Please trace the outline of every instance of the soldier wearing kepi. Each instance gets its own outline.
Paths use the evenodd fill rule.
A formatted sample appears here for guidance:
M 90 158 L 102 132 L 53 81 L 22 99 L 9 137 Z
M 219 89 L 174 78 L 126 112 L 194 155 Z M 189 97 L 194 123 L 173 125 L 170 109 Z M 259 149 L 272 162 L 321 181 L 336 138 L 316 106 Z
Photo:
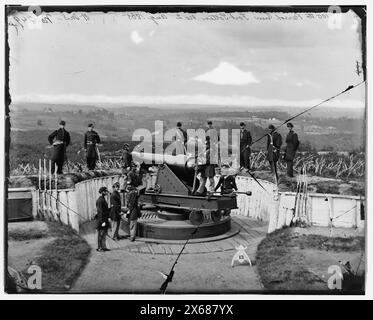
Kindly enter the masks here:
M 271 123 L 268 128 L 269 131 L 267 137 L 267 159 L 269 162 L 271 170 L 271 172 L 276 174 L 276 178 L 277 176 L 277 163 L 279 159 L 280 154 L 280 150 L 282 143 L 282 138 L 281 134 L 276 131 L 275 132 L 275 128 Z
M 229 174 L 229 166 L 225 164 L 223 164 L 220 170 L 220 177 L 218 183 L 215 188 L 215 192 L 220 188 L 221 195 L 230 194 L 234 193 L 233 192 L 238 190 L 235 180 L 235 175 Z
M 206 191 L 206 186 L 207 178 L 209 181 L 209 190 L 207 190 L 210 193 L 214 191 L 215 190 L 214 186 L 215 182 L 214 183 L 215 170 L 216 164 L 212 163 L 211 164 L 210 157 L 211 152 L 210 145 L 210 137 L 206 136 L 205 146 L 205 150 L 201 156 L 201 164 L 198 164 L 198 170 L 201 174 L 199 187 L 195 193 L 196 196 L 200 196 L 205 195 Z
M 299 142 L 297 134 L 293 131 L 293 124 L 289 122 L 288 124 L 287 122 L 287 127 L 289 130 L 289 132 L 286 137 L 286 146 L 284 158 L 287 164 L 287 175 L 290 177 L 294 177 L 293 172 L 293 161 L 295 157 L 295 154 L 299 146 Z
M 186 153 L 187 133 L 182 127 L 182 123 L 181 122 L 177 122 L 176 128 L 174 129 L 175 131 L 173 138 L 173 142 L 175 146 L 175 149 L 173 153 L 171 154 L 175 155 L 184 154 Z
M 97 146 L 100 142 L 100 138 L 97 132 L 92 129 L 94 128 L 93 124 L 89 124 L 88 126 L 88 130 L 85 134 L 84 139 L 84 149 L 86 150 L 86 154 L 87 164 L 88 170 L 94 170 L 96 165 L 96 162 L 98 158 Z
M 250 170 L 250 154 L 251 152 L 250 147 L 252 142 L 252 138 L 250 133 L 251 132 L 246 129 L 246 126 L 244 122 L 241 122 L 240 125 L 240 167 L 247 171 L 248 170 Z
M 129 149 L 129 144 L 127 143 L 126 142 L 123 146 L 122 154 L 120 160 L 121 158 L 122 164 L 122 168 L 127 171 L 129 171 L 133 160 L 132 157 L 131 153 Z
M 97 199 L 96 204 L 97 213 L 96 218 L 96 226 L 98 233 L 98 247 L 96 250 L 100 252 L 107 251 L 111 251 L 106 246 L 106 240 L 107 232 L 110 227 L 109 218 L 109 210 L 107 202 L 105 198 L 109 193 L 107 187 L 101 187 L 99 190 L 100 197 Z
M 136 236 L 137 232 L 137 221 L 141 216 L 141 212 L 139 207 L 138 200 L 139 196 L 138 189 L 132 185 L 127 186 L 127 203 L 129 223 L 130 239 L 131 241 L 135 241 Z
M 110 219 L 115 222 L 115 229 L 113 237 L 114 240 L 119 240 L 123 238 L 119 235 L 120 224 L 121 222 L 122 209 L 121 211 L 121 198 L 119 192 L 120 186 L 119 182 L 116 182 L 113 186 L 113 192 L 111 193 L 110 200 L 110 206 L 111 204 L 110 213 Z
M 60 128 L 49 135 L 48 140 L 50 145 L 53 145 L 54 148 L 52 158 L 51 156 L 52 164 L 52 172 L 55 172 L 56 166 L 58 175 L 63 173 L 62 169 L 66 156 L 66 148 L 70 143 L 70 136 L 69 132 L 65 130 L 65 121 L 60 121 L 59 124 Z

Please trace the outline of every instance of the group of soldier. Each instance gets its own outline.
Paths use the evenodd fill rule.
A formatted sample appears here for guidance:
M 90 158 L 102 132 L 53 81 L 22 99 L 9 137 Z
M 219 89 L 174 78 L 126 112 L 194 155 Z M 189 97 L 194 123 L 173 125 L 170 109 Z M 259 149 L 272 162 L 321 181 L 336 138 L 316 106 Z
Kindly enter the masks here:
M 128 143 L 123 145 L 121 160 L 127 176 L 127 182 L 124 188 L 126 207 L 122 209 L 119 182 L 112 186 L 113 191 L 110 195 L 110 209 L 106 199 L 109 195 L 108 188 L 102 187 L 99 191 L 100 195 L 96 202 L 97 213 L 96 218 L 96 227 L 98 231 L 98 246 L 97 251 L 102 252 L 110 250 L 106 247 L 106 237 L 113 224 L 115 225 L 113 240 L 119 240 L 123 238 L 119 233 L 122 215 L 125 214 L 129 221 L 129 230 L 128 235 L 131 241 L 135 240 L 137 229 L 137 219 L 142 216 L 138 203 L 139 193 L 142 183 L 142 179 L 139 173 L 139 169 L 133 162 Z M 210 153 L 217 154 L 216 150 L 219 142 L 219 134 L 213 126 L 211 121 L 207 121 L 205 148 L 203 152 L 205 161 L 201 164 L 197 165 L 196 168 L 200 174 L 199 187 L 192 193 L 197 196 L 206 194 L 206 183 L 209 179 L 210 191 L 215 192 L 219 189 L 223 195 L 237 190 L 234 176 L 227 174 L 228 164 L 222 164 L 218 169 L 220 176 L 218 183 L 214 187 L 214 179 L 216 172 L 216 165 L 219 161 L 210 157 Z M 69 132 L 65 129 L 66 121 L 59 121 L 59 128 L 49 135 L 48 140 L 54 148 L 52 156 L 52 171 L 57 170 L 57 174 L 62 174 L 63 165 L 66 158 L 66 149 L 71 141 Z M 272 172 L 277 176 L 277 163 L 281 158 L 282 136 L 271 123 L 268 128 L 267 137 L 267 159 Z M 98 146 L 101 142 L 100 136 L 94 129 L 94 124 L 89 124 L 88 129 L 84 136 L 84 147 L 88 170 L 94 170 L 99 156 Z M 253 143 L 252 137 L 244 122 L 240 122 L 240 169 L 245 172 L 253 170 L 250 163 L 251 147 Z M 293 124 L 289 122 L 287 126 L 289 131 L 286 137 L 286 145 L 283 155 L 283 159 L 287 164 L 287 175 L 293 178 L 293 161 L 299 145 L 298 135 L 293 131 Z M 185 152 L 185 145 L 188 141 L 188 136 L 179 121 L 176 127 L 176 139 L 182 143 Z
M 49 135 L 48 140 L 51 145 L 55 148 L 52 155 L 52 173 L 56 170 L 58 174 L 62 174 L 63 165 L 66 159 L 66 147 L 68 147 L 71 141 L 69 132 L 65 128 L 65 121 L 60 121 L 59 128 Z M 98 146 L 101 142 L 100 136 L 94 129 L 94 125 L 89 123 L 88 129 L 84 136 L 84 149 L 86 153 L 87 170 L 94 170 L 99 156 Z M 267 139 L 267 159 L 272 172 L 277 173 L 277 163 L 280 158 L 282 142 L 282 136 L 271 123 L 268 128 Z M 297 134 L 293 130 L 294 125 L 290 122 L 286 124 L 289 131 L 286 137 L 286 146 L 284 151 L 283 158 L 287 165 L 287 175 L 293 178 L 293 161 L 297 150 L 299 146 L 299 142 Z M 240 122 L 240 166 L 242 170 L 247 171 L 252 170 L 250 162 L 252 139 L 250 131 L 246 129 L 245 122 Z M 210 157 L 210 152 L 214 152 L 219 141 L 219 135 L 216 129 L 212 126 L 212 121 L 208 121 L 206 132 L 206 159 Z M 184 146 L 188 140 L 187 132 L 182 128 L 181 122 L 178 122 L 176 128 L 176 139 L 182 142 Z M 123 167 L 129 167 L 132 160 L 127 142 L 123 147 L 121 159 L 123 163 Z M 204 179 L 210 179 L 214 171 L 211 166 L 206 166 L 202 168 L 207 173 L 202 175 Z
M 193 193 L 196 195 L 203 195 L 206 190 L 206 182 L 209 181 L 210 191 L 215 191 L 214 184 L 215 169 L 219 161 L 210 157 L 211 153 L 217 154 L 217 146 L 219 142 L 219 136 L 216 129 L 213 128 L 212 121 L 207 121 L 205 148 L 203 156 L 204 158 L 204 163 L 198 166 L 198 170 L 200 174 L 200 181 L 198 189 Z M 268 128 L 267 137 L 267 151 L 266 158 L 268 161 L 271 172 L 275 174 L 277 181 L 278 177 L 277 168 L 277 163 L 280 159 L 281 155 L 282 136 L 271 123 Z M 240 123 L 240 170 L 244 172 L 253 170 L 250 162 L 251 148 L 253 141 L 250 131 L 246 129 L 246 124 L 243 122 Z M 289 131 L 286 137 L 286 146 L 282 157 L 287 165 L 287 176 L 294 177 L 293 170 L 293 163 L 296 152 L 299 146 L 299 142 L 297 134 L 293 130 L 294 126 L 290 122 L 286 124 Z M 178 121 L 176 130 L 179 142 L 187 143 L 188 139 L 186 131 L 182 128 L 182 124 Z M 220 167 L 220 174 L 224 169 L 224 165 Z
M 115 183 L 112 187 L 113 191 L 110 195 L 110 209 L 106 199 L 109 197 L 109 192 L 106 186 L 99 189 L 99 197 L 96 202 L 96 226 L 98 233 L 98 244 L 97 251 L 102 252 L 110 250 L 106 247 L 106 237 L 110 228 L 114 227 L 113 240 L 119 240 L 125 237 L 119 235 L 120 226 L 122 219 L 122 215 L 126 213 L 129 223 L 129 228 L 128 235 L 131 241 L 135 240 L 137 229 L 137 220 L 141 214 L 138 203 L 138 188 L 142 183 L 141 178 L 137 171 L 137 167 L 132 161 L 132 156 L 129 148 L 129 144 L 125 143 L 123 147 L 121 159 L 123 168 L 125 168 L 127 173 L 127 181 L 122 192 L 125 193 L 125 199 L 126 207 L 122 210 L 122 203 L 120 193 L 120 187 L 119 183 Z M 57 171 L 57 174 L 62 174 L 64 162 L 66 161 L 66 148 L 70 145 L 71 141 L 70 134 L 65 128 L 66 122 L 60 120 L 58 129 L 51 133 L 48 137 L 48 141 L 54 148 L 51 159 L 52 165 L 52 172 Z M 88 170 L 94 170 L 99 156 L 98 146 L 101 142 L 100 136 L 94 129 L 94 125 L 89 123 L 87 132 L 85 133 L 83 143 L 86 154 L 86 161 Z
M 117 241 L 129 237 L 131 241 L 135 241 L 137 230 L 137 219 L 141 217 L 141 213 L 138 201 L 139 193 L 136 184 L 131 183 L 127 183 L 126 190 L 126 207 L 122 209 L 122 203 L 120 193 L 120 185 L 117 181 L 112 187 L 113 191 L 110 195 L 110 209 L 106 199 L 109 194 L 107 187 L 102 187 L 98 190 L 100 195 L 96 202 L 97 215 L 96 216 L 96 228 L 98 232 L 98 246 L 96 250 L 99 252 L 110 251 L 106 246 L 106 237 L 108 233 L 108 230 L 113 228 L 112 224 L 114 224 L 114 229 L 113 240 Z M 128 231 L 128 236 L 121 236 L 119 233 L 123 214 L 125 214 L 129 222 Z
M 112 192 L 110 195 L 110 209 L 106 199 L 109 195 L 109 191 L 106 187 L 102 187 L 98 190 L 100 195 L 96 202 L 97 215 L 96 216 L 96 228 L 98 232 L 98 246 L 97 251 L 100 252 L 111 251 L 106 246 L 106 237 L 108 233 L 108 230 L 114 228 L 113 240 L 117 241 L 129 237 L 131 241 L 135 241 L 137 230 L 137 221 L 141 216 L 141 211 L 138 202 L 140 191 L 143 187 L 143 183 L 141 175 L 139 173 L 139 169 L 132 161 L 128 167 L 126 183 L 122 190 L 118 181 L 112 187 Z M 128 220 L 128 235 L 122 236 L 119 234 L 122 217 L 125 213 Z M 120 192 L 125 193 L 125 207 L 122 207 L 122 202 Z
M 66 122 L 62 120 L 59 123 L 59 128 L 53 132 L 48 136 L 48 141 L 50 145 L 54 148 L 51 159 L 52 165 L 52 172 L 56 172 L 54 171 L 57 170 L 57 174 L 63 174 L 63 166 L 66 159 L 66 148 L 70 145 L 71 141 L 70 134 L 65 128 Z M 96 166 L 96 162 L 99 156 L 98 146 L 101 141 L 99 136 L 97 132 L 93 130 L 94 126 L 92 123 L 88 125 L 88 129 L 84 136 L 84 149 L 86 153 L 87 166 L 88 170 L 94 170 Z

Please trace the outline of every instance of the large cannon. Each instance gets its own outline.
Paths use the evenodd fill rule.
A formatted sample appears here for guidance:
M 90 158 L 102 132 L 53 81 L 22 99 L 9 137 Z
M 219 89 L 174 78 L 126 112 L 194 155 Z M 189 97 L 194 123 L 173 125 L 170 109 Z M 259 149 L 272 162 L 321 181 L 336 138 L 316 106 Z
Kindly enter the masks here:
M 168 211 L 158 213 L 158 217 L 167 220 L 178 220 L 176 221 L 189 220 L 192 225 L 200 225 L 203 223 L 217 223 L 228 219 L 230 229 L 230 220 L 229 215 L 231 210 L 237 208 L 236 194 L 227 195 L 213 194 L 209 194 L 205 196 L 198 196 L 192 195 L 198 179 L 196 179 L 195 158 L 182 154 L 174 156 L 170 155 L 163 155 L 146 153 L 132 152 L 133 161 L 149 167 L 158 163 L 153 184 L 144 191 L 140 196 L 139 203 L 145 205 L 151 205 L 163 210 Z

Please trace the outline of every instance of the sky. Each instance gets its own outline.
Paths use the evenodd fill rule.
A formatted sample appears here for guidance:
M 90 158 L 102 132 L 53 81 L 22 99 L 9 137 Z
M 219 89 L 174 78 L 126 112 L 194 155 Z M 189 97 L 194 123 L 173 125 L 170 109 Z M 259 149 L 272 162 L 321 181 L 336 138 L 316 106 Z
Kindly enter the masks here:
M 231 16 L 221 15 L 225 20 L 216 20 L 211 13 L 198 13 L 191 17 L 186 13 L 154 15 L 143 12 L 140 16 L 126 12 L 118 13 L 65 14 L 60 13 L 42 14 L 37 17 L 30 13 L 16 13 L 9 18 L 10 74 L 10 92 L 13 102 L 89 103 L 192 104 L 235 106 L 292 106 L 305 107 L 319 102 L 362 80 L 362 74 L 356 74 L 356 62 L 361 63 L 360 20 L 351 12 L 334 17 L 308 17 L 305 12 L 295 20 L 293 15 L 285 14 L 270 15 L 246 12 L 238 20 L 239 12 Z M 364 107 L 364 86 L 360 86 L 328 104 L 337 107 Z

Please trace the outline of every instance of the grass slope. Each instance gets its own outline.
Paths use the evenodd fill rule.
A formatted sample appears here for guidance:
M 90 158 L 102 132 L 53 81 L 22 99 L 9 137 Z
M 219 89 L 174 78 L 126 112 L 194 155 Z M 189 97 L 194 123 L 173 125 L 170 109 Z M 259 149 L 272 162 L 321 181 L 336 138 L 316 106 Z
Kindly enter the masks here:
M 44 230 L 30 229 L 15 229 L 9 231 L 8 238 L 11 241 L 37 240 L 43 238 L 54 238 L 54 240 L 42 248 L 40 256 L 36 257 L 34 263 L 40 267 L 42 271 L 42 288 L 41 293 L 63 293 L 69 290 L 74 281 L 80 274 L 86 265 L 89 258 L 91 249 L 87 242 L 81 236 L 68 226 L 62 225 L 57 222 L 47 222 L 48 226 L 48 231 Z M 23 274 L 27 275 L 25 269 Z
M 298 291 L 302 292 L 323 291 L 328 291 L 327 282 L 318 275 L 310 271 L 308 267 L 306 254 L 309 249 L 320 251 L 320 255 L 326 255 L 330 252 L 356 252 L 360 250 L 364 250 L 364 237 L 338 238 L 329 238 L 324 236 L 312 234 L 307 235 L 294 233 L 292 228 L 284 228 L 269 234 L 259 245 L 256 258 L 258 271 L 265 289 L 279 291 Z M 360 287 L 358 291 L 363 289 Z

